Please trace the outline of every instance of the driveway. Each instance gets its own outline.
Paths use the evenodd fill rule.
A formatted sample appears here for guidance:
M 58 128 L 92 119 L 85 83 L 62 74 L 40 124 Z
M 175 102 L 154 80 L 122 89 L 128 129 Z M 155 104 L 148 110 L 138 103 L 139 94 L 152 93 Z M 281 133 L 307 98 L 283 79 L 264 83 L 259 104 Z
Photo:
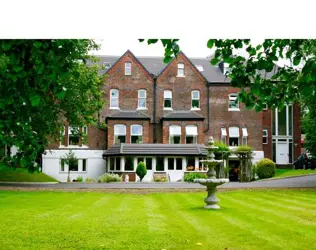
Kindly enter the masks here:
M 69 183 L 47 184 L 38 184 L 4 183 L 0 183 L 0 187 L 16 187 L 45 189 L 49 188 L 50 189 L 165 189 L 205 189 L 205 187 L 195 183 L 103 183 L 105 184 L 97 183 Z M 223 189 L 264 188 L 316 188 L 316 175 L 310 175 L 308 176 L 294 177 L 290 178 L 270 180 L 247 183 L 230 182 L 218 187 L 220 189 L 225 188 Z

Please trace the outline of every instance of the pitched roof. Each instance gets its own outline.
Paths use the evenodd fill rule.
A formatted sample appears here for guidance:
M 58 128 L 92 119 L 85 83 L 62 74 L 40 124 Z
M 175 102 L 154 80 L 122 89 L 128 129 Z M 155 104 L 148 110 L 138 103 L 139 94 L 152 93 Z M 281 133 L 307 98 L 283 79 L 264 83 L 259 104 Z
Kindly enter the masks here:
M 195 112 L 191 111 L 173 111 L 163 116 L 162 119 L 167 120 L 200 120 L 204 120 L 205 118 L 199 114 Z
M 104 157 L 110 156 L 127 155 L 132 155 L 143 156 L 147 155 L 154 156 L 198 156 L 207 155 L 207 152 L 203 144 L 129 144 L 123 143 L 114 145 L 103 153 Z
M 222 73 L 219 67 L 211 65 L 209 59 L 203 58 L 189 58 L 189 59 L 195 66 L 199 65 L 203 67 L 203 71 L 200 71 L 202 75 L 206 78 L 208 82 L 229 82 L 228 78 Z M 168 64 L 163 63 L 163 57 L 136 57 L 144 66 L 147 70 L 150 73 L 157 76 L 161 73 Z M 110 65 L 114 65 L 116 61 L 121 57 L 119 56 L 97 56 L 101 60 L 97 63 L 100 65 L 104 65 L 105 63 L 109 63 Z M 102 73 L 106 73 L 108 71 L 103 69 Z
M 114 114 L 107 117 L 105 118 L 108 119 L 143 119 L 150 119 L 150 117 L 138 111 L 118 111 L 118 112 Z

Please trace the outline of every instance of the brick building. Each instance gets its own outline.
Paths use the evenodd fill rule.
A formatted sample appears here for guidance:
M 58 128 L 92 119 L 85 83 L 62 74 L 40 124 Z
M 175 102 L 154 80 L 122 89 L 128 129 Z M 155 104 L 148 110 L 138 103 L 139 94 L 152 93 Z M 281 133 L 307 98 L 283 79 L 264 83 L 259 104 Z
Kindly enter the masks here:
M 218 68 L 209 64 L 209 59 L 189 58 L 182 52 L 168 64 L 163 64 L 162 58 L 148 57 L 135 57 L 132 52 L 128 51 L 120 57 L 110 56 L 100 56 L 100 63 L 106 67 L 107 78 L 104 88 L 106 104 L 103 110 L 99 111 L 100 120 L 106 121 L 107 129 L 103 131 L 96 128 L 80 128 L 86 133 L 86 139 L 73 139 L 71 128 L 66 127 L 62 143 L 51 145 L 52 154 L 46 154 L 43 158 L 54 158 L 58 167 L 53 170 L 48 165 L 53 163 L 43 160 L 43 171 L 61 180 L 60 176 L 65 170 L 59 160 L 60 155 L 71 147 L 83 159 L 76 171 L 72 171 L 73 177 L 80 175 L 96 178 L 98 174 L 107 171 L 128 175 L 130 180 L 135 180 L 135 172 L 138 161 L 144 161 L 149 171 L 144 180 L 151 181 L 155 173 L 166 174 L 171 181 L 177 181 L 183 178 L 184 173 L 191 167 L 197 171 L 205 171 L 204 167 L 199 163 L 199 159 L 205 157 L 205 150 L 203 145 L 207 144 L 208 137 L 213 136 L 215 140 L 220 140 L 233 147 L 240 145 L 249 145 L 254 148 L 254 163 L 265 156 L 273 159 L 280 164 L 289 164 L 299 155 L 300 127 L 300 121 L 292 117 L 299 117 L 299 107 L 292 105 L 286 107 L 285 111 L 278 112 L 267 110 L 257 113 L 252 110 L 246 110 L 243 104 L 236 102 L 238 89 L 230 86 L 229 80 L 225 75 L 226 67 L 221 63 Z M 94 163 L 90 163 L 90 156 L 94 153 Z M 103 153 L 106 160 L 106 165 L 101 157 Z M 232 156 L 231 165 L 236 160 Z

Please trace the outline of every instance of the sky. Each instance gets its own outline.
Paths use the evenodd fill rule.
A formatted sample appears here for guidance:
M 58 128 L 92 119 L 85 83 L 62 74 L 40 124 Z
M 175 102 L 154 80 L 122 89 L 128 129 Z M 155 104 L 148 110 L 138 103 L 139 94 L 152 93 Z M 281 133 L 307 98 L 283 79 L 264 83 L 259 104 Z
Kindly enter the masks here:
M 120 56 L 128 49 L 137 56 L 157 56 L 162 57 L 164 54 L 164 49 L 160 41 L 155 44 L 147 45 L 146 41 L 140 43 L 137 38 L 133 37 L 128 38 L 120 39 L 108 38 L 100 39 L 96 39 L 96 42 L 101 45 L 101 49 L 93 52 L 93 54 L 100 55 L 115 55 Z M 178 43 L 182 51 L 189 57 L 200 57 L 204 58 L 212 54 L 214 50 L 207 48 L 207 39 L 181 38 Z

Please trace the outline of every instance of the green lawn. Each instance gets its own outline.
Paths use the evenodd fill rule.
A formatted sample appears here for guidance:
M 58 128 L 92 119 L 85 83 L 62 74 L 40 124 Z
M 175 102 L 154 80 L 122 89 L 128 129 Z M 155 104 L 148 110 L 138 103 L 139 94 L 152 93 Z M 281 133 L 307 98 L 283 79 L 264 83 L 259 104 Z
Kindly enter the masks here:
M 32 173 L 34 174 L 29 173 L 27 169 L 19 168 L 15 168 L 7 167 L 0 163 L 0 181 L 11 182 L 58 182 L 58 181 L 51 177 L 45 174 L 41 173 Z
M 316 170 L 312 170 L 308 169 L 307 170 L 299 169 L 295 170 L 291 169 L 276 169 L 276 173 L 274 177 L 272 178 L 282 178 L 292 176 L 297 176 L 311 174 L 316 174 Z
M 316 249 L 316 190 L 304 191 L 285 190 L 235 191 L 218 193 L 222 209 L 218 211 L 203 210 L 205 192 L 193 193 L 119 194 L 95 192 L 48 192 L 0 191 L 0 219 L 1 223 L 0 238 L 0 249 L 7 249 L 144 249 L 226 249 L 285 249 Z

